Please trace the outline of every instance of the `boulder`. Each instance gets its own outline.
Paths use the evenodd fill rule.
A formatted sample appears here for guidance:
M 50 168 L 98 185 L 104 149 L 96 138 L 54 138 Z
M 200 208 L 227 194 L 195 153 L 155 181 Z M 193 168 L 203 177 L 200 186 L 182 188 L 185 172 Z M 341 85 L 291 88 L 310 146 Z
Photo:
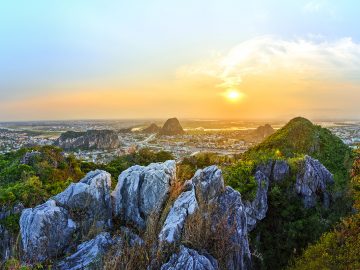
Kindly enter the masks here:
M 84 178 L 77 183 L 73 183 L 64 191 L 53 197 L 53 199 L 57 204 L 66 209 L 71 213 L 73 219 L 81 223 L 81 229 L 85 234 L 93 224 L 97 228 L 110 227 L 112 222 L 112 210 L 111 195 L 110 191 L 111 187 L 111 175 L 105 171 L 97 170 L 88 173 Z
M 77 247 L 76 252 L 69 256 L 64 259 L 56 264 L 55 269 L 64 270 L 79 270 L 102 269 L 102 257 L 110 246 L 114 243 L 109 233 L 101 233 L 94 238 L 88 241 L 84 242 Z
M 247 218 L 245 210 L 245 207 L 242 202 L 240 193 L 230 187 L 226 187 L 225 192 L 219 196 L 217 203 L 217 208 L 215 208 L 215 212 L 212 217 L 212 226 L 215 234 L 220 232 L 224 233 L 222 241 L 226 241 L 227 250 L 226 251 L 226 270 L 239 270 L 251 268 L 251 254 L 249 248 L 247 222 Z M 219 223 L 221 227 L 219 228 Z
M 321 199 L 324 206 L 328 208 L 330 200 L 329 195 L 327 190 L 328 186 L 334 184 L 334 179 L 332 174 L 317 160 L 309 156 L 305 156 L 303 165 L 299 173 L 297 174 L 295 188 L 297 194 L 301 196 L 303 201 L 304 207 L 308 208 L 315 207 L 317 199 Z
M 273 167 L 272 176 L 271 180 L 275 182 L 280 182 L 287 178 L 290 174 L 290 168 L 289 164 L 285 161 L 281 160 L 276 160 Z
M 194 187 L 192 186 L 190 190 L 182 192 L 178 198 L 175 201 L 168 214 L 166 219 L 160 232 L 159 237 L 160 243 L 165 241 L 168 243 L 172 243 L 180 239 L 184 224 L 188 216 L 193 214 L 198 207 L 198 204 L 196 199 Z
M 215 270 L 219 269 L 217 261 L 211 256 L 207 254 L 201 254 L 194 250 L 180 245 L 180 250 L 178 254 L 173 254 L 168 262 L 161 266 L 161 270 Z
M 224 182 L 221 170 L 216 166 L 210 166 L 203 169 L 197 171 L 191 181 L 195 186 L 197 198 L 200 203 L 210 203 L 216 199 L 220 194 L 224 192 L 225 188 Z
M 76 225 L 65 208 L 59 207 L 54 200 L 48 200 L 47 202 L 34 208 L 30 208 L 23 210 L 20 219 L 20 228 L 22 244 L 26 259 L 32 262 L 40 262 L 50 258 L 55 258 L 62 254 L 71 241 L 76 228 Z
M 268 208 L 268 193 L 267 195 L 270 180 L 265 174 L 258 170 L 255 174 L 255 179 L 257 183 L 257 190 L 255 199 L 251 202 L 245 202 L 245 210 L 247 215 L 247 219 L 248 231 L 250 231 L 254 229 L 257 222 L 265 218 Z
M 262 163 L 257 166 L 256 168 L 256 172 L 259 171 L 263 173 L 267 178 L 271 179 L 272 177 L 274 161 L 273 160 L 269 160 L 265 163 Z
M 140 166 L 133 166 L 121 173 L 116 187 L 113 193 L 114 201 L 114 210 L 115 216 L 120 217 L 123 221 L 132 223 L 141 229 L 145 229 L 147 217 L 152 213 L 159 213 L 169 194 L 170 187 L 176 178 L 176 162 L 171 160 L 163 163 L 153 163 L 146 167 Z

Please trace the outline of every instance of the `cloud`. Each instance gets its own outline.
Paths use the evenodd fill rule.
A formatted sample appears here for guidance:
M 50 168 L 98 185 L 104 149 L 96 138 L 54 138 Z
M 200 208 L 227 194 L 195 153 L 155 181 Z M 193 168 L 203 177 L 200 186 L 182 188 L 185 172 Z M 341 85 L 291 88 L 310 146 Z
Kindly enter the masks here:
M 263 36 L 243 42 L 224 53 L 214 53 L 208 60 L 181 67 L 178 71 L 178 76 L 183 77 L 205 76 L 217 79 L 218 81 L 217 87 L 224 88 L 239 88 L 248 77 L 265 76 L 274 74 L 290 74 L 292 78 L 286 77 L 282 78 L 285 80 L 291 80 L 299 82 L 324 81 L 332 81 L 344 83 L 360 83 L 360 44 L 355 42 L 350 38 L 344 38 L 333 41 L 315 41 L 308 39 L 285 40 L 271 36 Z
M 335 6 L 328 1 L 326 0 L 314 0 L 316 1 L 311 1 L 306 3 L 303 7 L 303 11 L 306 13 L 313 14 L 323 13 L 329 16 L 334 19 L 339 19 L 336 10 Z
M 307 3 L 306 3 L 303 8 L 305 12 L 318 12 L 322 10 L 322 9 L 326 7 L 327 2 L 325 1 L 311 1 Z

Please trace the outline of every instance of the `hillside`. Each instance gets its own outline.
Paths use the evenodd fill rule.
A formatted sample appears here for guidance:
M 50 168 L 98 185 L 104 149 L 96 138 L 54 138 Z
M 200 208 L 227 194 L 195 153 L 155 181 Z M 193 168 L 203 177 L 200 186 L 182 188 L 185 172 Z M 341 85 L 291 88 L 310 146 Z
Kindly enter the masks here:
M 181 135 L 185 133 L 178 119 L 176 118 L 171 118 L 167 120 L 159 132 L 160 135 L 166 135 L 170 136 L 177 135 Z
M 64 133 L 59 137 L 54 144 L 64 149 L 72 150 L 79 149 L 114 149 L 118 147 L 120 143 L 118 136 L 116 132 L 112 130 L 89 130 L 85 132 L 80 132 L 68 131 Z
M 252 159 L 258 159 L 260 155 L 270 156 L 278 158 L 291 158 L 303 155 L 309 155 L 317 159 L 328 169 L 334 174 L 335 178 L 339 180 L 347 178 L 348 180 L 348 171 L 351 166 L 351 149 L 343 143 L 340 138 L 334 135 L 327 129 L 317 125 L 315 125 L 305 118 L 298 117 L 291 120 L 282 128 L 267 138 L 260 144 L 252 148 L 245 153 L 245 157 Z

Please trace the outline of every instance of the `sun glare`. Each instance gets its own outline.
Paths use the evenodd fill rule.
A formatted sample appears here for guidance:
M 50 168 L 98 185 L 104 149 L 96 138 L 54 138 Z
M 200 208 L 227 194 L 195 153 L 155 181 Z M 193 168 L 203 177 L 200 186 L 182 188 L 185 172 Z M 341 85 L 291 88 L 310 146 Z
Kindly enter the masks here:
M 240 99 L 242 95 L 241 93 L 234 89 L 231 89 L 227 91 L 225 95 L 226 95 L 227 99 L 229 99 L 231 101 L 236 101 Z

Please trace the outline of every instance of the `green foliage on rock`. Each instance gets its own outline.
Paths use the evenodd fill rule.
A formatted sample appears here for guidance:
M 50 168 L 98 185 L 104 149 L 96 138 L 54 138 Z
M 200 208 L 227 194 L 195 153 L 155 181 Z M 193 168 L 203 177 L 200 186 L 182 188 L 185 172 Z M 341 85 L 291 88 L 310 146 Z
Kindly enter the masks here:
M 320 161 L 330 172 L 334 174 L 335 180 L 339 187 L 343 188 L 349 180 L 348 174 L 352 161 L 351 154 L 351 149 L 342 142 L 341 139 L 334 135 L 327 129 L 317 125 L 312 124 L 309 120 L 301 117 L 298 117 L 293 119 L 282 128 L 270 136 L 261 143 L 245 153 L 245 157 L 249 159 L 257 159 L 262 156 L 266 156 L 291 158 L 300 155 L 307 154 Z
M 255 162 L 251 161 L 243 161 L 241 160 L 236 163 L 224 169 L 224 176 L 225 184 L 230 186 L 234 188 L 235 190 L 239 191 L 243 198 L 241 199 L 251 201 L 255 198 L 257 189 L 257 183 L 254 176 Z
M 360 269 L 360 156 L 354 162 L 352 172 L 351 189 L 354 200 L 354 208 L 356 213 L 344 219 L 331 231 L 324 234 L 319 241 L 311 245 L 304 251 L 303 255 L 295 260 L 289 268 L 290 269 L 295 270 L 336 269 L 342 270 L 353 269 Z
M 242 157 L 243 161 L 253 162 L 257 164 L 264 163 L 270 160 L 283 159 L 290 165 L 290 176 L 280 183 L 271 183 L 268 193 L 268 211 L 265 219 L 258 223 L 256 228 L 250 234 L 252 248 L 262 255 L 254 259 L 255 269 L 281 269 L 287 266 L 291 259 L 302 254 L 303 250 L 311 243 L 316 242 L 323 233 L 332 229 L 337 222 L 351 210 L 351 199 L 348 195 L 349 187 L 349 170 L 351 166 L 352 156 L 351 150 L 338 138 L 327 129 L 314 125 L 306 119 L 298 117 L 292 120 L 285 126 L 256 146 L 248 150 Z M 304 155 L 309 155 L 318 160 L 334 175 L 335 185 L 332 189 L 332 202 L 329 208 L 324 208 L 320 202 L 315 208 L 308 209 L 304 208 L 302 201 L 294 191 L 297 173 L 302 169 Z
M 60 192 L 66 188 L 70 182 L 78 180 L 85 175 L 81 170 L 80 165 L 80 161 L 76 160 L 73 156 L 65 156 L 60 148 L 49 146 L 42 147 L 24 148 L 20 150 L 2 155 L 0 155 L 0 206 L 11 206 L 18 202 L 22 202 L 25 207 L 32 207 L 42 202 L 51 196 Z M 34 153 L 26 158 L 23 158 L 30 153 Z

